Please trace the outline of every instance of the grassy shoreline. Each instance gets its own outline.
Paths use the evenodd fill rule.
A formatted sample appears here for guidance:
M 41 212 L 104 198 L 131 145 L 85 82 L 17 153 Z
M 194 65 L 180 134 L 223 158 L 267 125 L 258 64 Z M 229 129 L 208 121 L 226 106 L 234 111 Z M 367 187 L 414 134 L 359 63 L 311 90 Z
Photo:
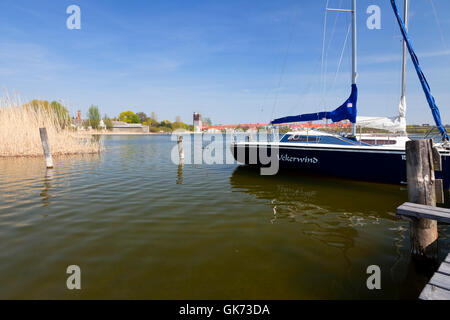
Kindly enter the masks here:
M 91 133 L 83 133 L 74 131 L 67 126 L 67 123 L 61 121 L 60 115 L 53 109 L 45 105 L 36 105 L 22 104 L 8 98 L 1 98 L 0 103 L 0 158 L 11 157 L 36 157 L 43 156 L 42 142 L 40 138 L 39 129 L 45 127 L 47 130 L 52 156 L 83 154 L 92 154 L 102 152 L 102 147 L 101 142 L 93 137 Z

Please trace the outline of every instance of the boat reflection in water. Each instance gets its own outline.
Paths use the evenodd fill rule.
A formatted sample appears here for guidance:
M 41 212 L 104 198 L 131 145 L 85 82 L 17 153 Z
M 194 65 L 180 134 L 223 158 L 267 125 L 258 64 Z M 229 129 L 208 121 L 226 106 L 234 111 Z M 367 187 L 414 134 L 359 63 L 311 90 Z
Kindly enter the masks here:
M 234 172 L 230 180 L 234 191 L 246 192 L 255 196 L 259 199 L 267 200 L 267 204 L 271 209 L 272 215 L 267 217 L 271 223 L 294 222 L 301 225 L 301 232 L 309 237 L 323 242 L 330 246 L 341 248 L 345 251 L 354 246 L 354 240 L 358 235 L 358 229 L 372 225 L 379 225 L 384 220 L 395 223 L 399 220 L 395 217 L 395 208 L 400 204 L 407 194 L 406 189 L 402 187 L 359 183 L 350 181 L 327 179 L 318 179 L 314 176 L 297 175 L 292 173 L 286 174 L 282 172 L 276 176 L 260 176 L 258 170 L 252 167 L 240 166 Z M 404 225 L 400 222 L 399 235 L 403 238 Z
M 345 296 L 345 290 L 359 291 L 360 297 L 375 297 L 363 290 L 362 282 L 366 276 L 366 268 L 371 265 L 379 265 L 383 273 L 384 296 L 401 297 L 409 296 L 414 299 L 422 288 L 427 279 L 423 273 L 415 269 L 410 260 L 409 246 L 408 223 L 400 220 L 395 215 L 395 208 L 407 199 L 407 188 L 400 186 L 359 182 L 347 180 L 326 178 L 290 172 L 286 173 L 281 172 L 276 176 L 261 176 L 258 169 L 246 166 L 238 166 L 232 175 L 230 181 L 233 192 L 241 192 L 251 195 L 252 201 L 264 201 L 269 209 L 263 218 L 273 225 L 280 225 L 280 232 L 287 232 L 286 225 L 290 223 L 295 232 L 297 247 L 292 249 L 299 258 L 300 265 L 317 265 L 312 270 L 330 269 L 329 277 L 335 279 L 331 274 L 338 274 L 344 278 L 333 286 Z M 407 282 L 408 290 L 400 289 Z M 312 271 L 311 277 L 319 276 Z
M 273 221 L 286 218 L 291 220 L 304 222 L 304 218 L 324 215 L 332 212 L 345 214 L 347 220 L 353 224 L 364 225 L 370 223 L 378 223 L 380 219 L 397 220 L 395 216 L 395 208 L 407 198 L 407 187 L 392 185 L 360 182 L 340 179 L 328 178 L 321 176 L 319 180 L 317 176 L 287 171 L 281 171 L 277 176 L 261 176 L 258 168 L 246 166 L 238 166 L 234 172 L 230 180 L 233 189 L 250 193 L 261 199 L 268 199 L 274 211 Z

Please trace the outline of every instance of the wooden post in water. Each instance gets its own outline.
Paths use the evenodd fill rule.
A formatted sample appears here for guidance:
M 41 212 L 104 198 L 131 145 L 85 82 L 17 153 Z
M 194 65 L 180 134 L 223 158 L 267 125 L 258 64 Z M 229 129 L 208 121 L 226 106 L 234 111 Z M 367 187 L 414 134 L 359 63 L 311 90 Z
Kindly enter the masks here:
M 40 136 L 42 144 L 43 150 L 47 168 L 53 168 L 53 162 L 51 153 L 50 149 L 50 145 L 48 140 L 48 136 L 46 128 L 41 128 L 39 129 L 40 133 Z
M 184 156 L 183 143 L 183 136 L 179 135 L 177 141 L 179 154 L 180 164 L 183 164 L 184 160 Z
M 415 140 L 406 142 L 406 151 L 407 173 L 409 202 L 431 206 L 436 206 L 435 177 L 434 170 L 433 147 L 433 143 L 431 139 L 428 140 Z M 437 221 L 421 218 L 413 218 L 410 223 L 411 253 L 416 256 L 434 259 L 437 258 L 438 249 L 437 244 L 438 235 L 437 226 Z

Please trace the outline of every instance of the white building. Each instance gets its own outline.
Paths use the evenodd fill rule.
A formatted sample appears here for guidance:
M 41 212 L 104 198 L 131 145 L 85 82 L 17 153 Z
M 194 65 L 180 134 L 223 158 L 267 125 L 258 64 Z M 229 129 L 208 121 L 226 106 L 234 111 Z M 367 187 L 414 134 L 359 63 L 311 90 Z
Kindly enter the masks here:
M 145 126 L 141 124 L 131 124 L 123 122 L 115 121 L 113 121 L 113 129 L 112 131 L 116 133 L 118 132 L 133 133 L 148 133 L 149 131 L 149 126 Z

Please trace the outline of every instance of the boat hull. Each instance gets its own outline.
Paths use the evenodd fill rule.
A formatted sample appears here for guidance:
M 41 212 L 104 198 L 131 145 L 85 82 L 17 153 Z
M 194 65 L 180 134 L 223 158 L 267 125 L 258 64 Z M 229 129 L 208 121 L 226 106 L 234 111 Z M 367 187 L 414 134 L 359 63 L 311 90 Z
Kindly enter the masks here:
M 270 165 L 264 165 L 264 158 L 259 157 L 261 154 L 271 156 L 278 158 L 280 170 L 288 169 L 313 174 L 345 178 L 354 180 L 369 181 L 394 184 L 407 184 L 406 171 L 406 156 L 404 151 L 400 150 L 387 150 L 379 149 L 371 150 L 366 149 L 344 148 L 321 147 L 311 146 L 280 146 L 272 149 L 269 144 L 238 143 L 231 146 L 231 150 L 234 157 L 238 162 L 249 165 L 268 167 Z M 436 179 L 443 179 L 445 189 L 450 189 L 450 155 L 446 154 L 442 156 L 443 172 L 436 172 Z M 276 155 L 272 154 L 274 151 Z

